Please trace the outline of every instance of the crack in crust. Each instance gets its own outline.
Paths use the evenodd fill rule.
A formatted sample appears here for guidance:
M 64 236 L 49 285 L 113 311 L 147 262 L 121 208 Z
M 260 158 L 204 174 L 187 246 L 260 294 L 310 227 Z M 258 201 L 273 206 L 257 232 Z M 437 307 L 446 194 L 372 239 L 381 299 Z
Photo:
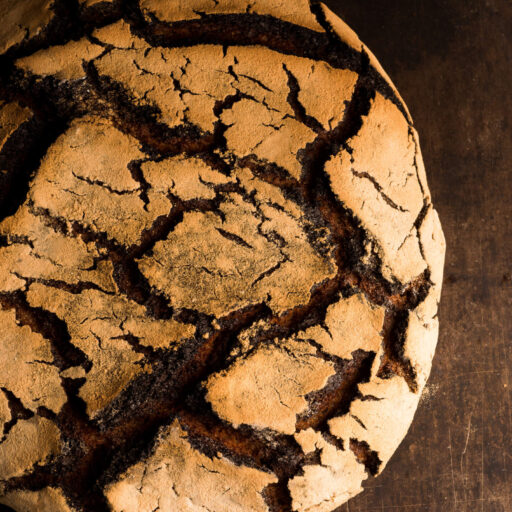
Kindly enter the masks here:
M 377 378 L 384 381 L 402 377 L 413 394 L 419 391 L 417 371 L 405 350 L 411 313 L 425 302 L 433 287 L 430 268 L 406 284 L 383 277 L 383 262 L 357 217 L 339 201 L 332 189 L 327 163 L 342 151 L 352 156 L 351 141 L 358 135 L 379 94 L 395 105 L 409 123 L 407 113 L 389 83 L 375 70 L 364 50 L 359 52 L 337 38 L 314 2 L 310 9 L 328 33 L 320 33 L 271 16 L 254 14 L 201 14 L 201 18 L 167 23 L 143 14 L 135 0 L 82 4 L 54 1 L 54 19 L 37 35 L 11 47 L 0 59 L 0 94 L 8 101 L 17 101 L 31 110 L 32 117 L 19 126 L 0 149 L 0 164 L 5 171 L 0 180 L 0 222 L 9 222 L 25 206 L 33 217 L 67 240 L 81 241 L 94 256 L 90 271 L 109 261 L 115 291 L 91 281 L 69 282 L 63 279 L 11 274 L 24 284 L 18 289 L 0 292 L 0 308 L 14 312 L 20 326 L 26 326 L 50 342 L 53 361 L 41 363 L 57 366 L 66 401 L 57 413 L 42 405 L 32 412 L 7 387 L 0 388 L 8 403 L 10 418 L 4 422 L 2 443 L 17 424 L 36 416 L 57 425 L 64 448 L 61 454 L 3 482 L 3 493 L 21 490 L 39 491 L 50 485 L 62 489 L 72 506 L 79 510 L 97 512 L 112 510 L 105 492 L 140 461 L 150 460 L 157 450 L 159 435 L 176 419 L 193 449 L 212 459 L 221 455 L 236 465 L 275 475 L 278 479 L 262 489 L 262 499 L 271 512 L 290 512 L 297 509 L 296 483 L 315 467 L 327 467 L 325 460 L 331 448 L 353 456 L 369 475 L 376 475 L 385 463 L 367 441 L 353 437 L 345 441 L 333 434 L 330 421 L 348 414 L 354 401 L 382 400 L 362 393 L 360 386 Z M 257 78 L 229 67 L 228 75 L 235 80 L 231 93 L 215 99 L 212 110 L 215 120 L 211 131 L 187 120 L 171 128 L 161 119 L 162 109 L 155 103 L 141 103 L 124 84 L 99 72 L 98 61 L 115 50 L 113 45 L 102 41 L 96 30 L 123 19 L 130 25 L 130 40 L 147 42 L 144 57 L 154 48 L 181 48 L 209 44 L 222 46 L 225 58 L 229 47 L 261 45 L 283 56 L 287 109 L 280 122 L 292 119 L 314 134 L 297 153 L 300 175 L 257 155 L 258 144 L 247 155 L 230 151 L 228 114 L 245 104 L 261 105 L 270 113 L 279 111 L 269 103 L 243 91 L 242 79 L 269 95 L 276 91 Z M 236 197 L 253 209 L 257 235 L 280 255 L 250 280 L 253 289 L 294 263 L 286 236 L 267 226 L 273 222 L 268 210 L 291 216 L 278 200 L 263 201 L 249 181 L 258 179 L 300 212 L 299 229 L 319 256 L 334 261 L 336 271 L 311 286 L 309 298 L 283 310 L 275 310 L 272 294 L 260 301 L 253 300 L 222 315 L 181 304 L 149 279 L 141 262 L 158 254 L 159 247 L 187 223 L 190 213 L 220 219 L 215 231 L 233 250 L 258 252 L 253 239 L 230 229 L 225 208 Z M 71 220 L 37 204 L 30 195 L 30 184 L 44 156 L 77 118 L 91 114 L 109 120 L 120 132 L 134 138 L 141 146 L 142 157 L 131 160 L 126 166 L 137 188 L 122 190 L 103 180 L 70 172 L 83 187 L 97 187 L 117 196 L 137 196 L 146 214 L 152 211 L 156 186 L 145 166 L 165 162 L 179 155 L 196 159 L 228 181 L 213 183 L 198 174 L 205 196 L 184 199 L 169 188 L 163 196 L 171 206 L 165 214 L 156 215 L 129 246 L 87 221 Z M 308 406 L 295 416 L 295 435 L 244 424 L 235 427 L 212 406 L 206 394 L 210 376 L 231 371 L 235 362 L 246 362 L 263 347 L 277 347 L 297 359 L 285 342 L 312 328 L 320 328 L 333 339 L 326 320 L 330 307 L 359 293 L 371 307 L 384 309 L 381 349 L 353 351 L 350 361 L 329 353 L 319 341 L 299 339 L 312 348 L 316 358 L 332 364 L 334 371 L 322 388 L 306 394 Z M 145 309 L 149 319 L 195 325 L 195 332 L 174 348 L 149 347 L 140 336 L 123 329 L 126 319 L 118 322 L 123 333 L 109 338 L 126 344 L 139 357 L 136 364 L 143 368 L 110 402 L 91 418 L 81 392 L 96 361 L 74 343 L 66 320 L 47 308 L 32 305 L 27 298 L 36 285 L 77 296 L 92 292 L 109 297 L 118 294 Z M 327 130 L 321 117 L 316 118 L 300 95 L 302 79 L 286 61 L 287 55 L 326 63 L 334 69 L 353 70 L 358 76 L 340 122 Z M 19 59 L 84 36 L 104 49 L 99 56 L 83 63 L 83 79 L 65 81 L 52 76 L 38 77 L 14 64 Z M 399 212 L 408 211 L 394 201 L 370 173 L 353 168 L 352 176 L 369 181 L 388 206 Z M 34 239 L 8 232 L 0 234 L 0 250 L 23 245 L 35 254 Z M 171 73 L 169 82 L 182 100 L 196 94 Z M 431 206 L 427 197 L 414 224 L 425 260 L 420 230 Z M 414 168 L 423 196 L 427 193 L 420 177 L 417 141 L 411 126 L 408 134 L 415 144 Z M 315 449 L 307 451 L 297 434 L 319 436 Z M 202 270 L 212 278 L 223 273 L 203 266 Z M 263 125 L 277 132 L 285 125 L 271 122 Z M 153 75 L 134 61 L 139 73 Z M 93 333 L 102 352 L 102 337 Z
M 16 313 L 16 318 L 20 325 L 26 325 L 30 327 L 34 333 L 38 333 L 51 342 L 51 347 L 54 358 L 52 363 L 61 370 L 65 370 L 73 366 L 82 366 L 86 369 L 90 367 L 90 363 L 84 353 L 72 344 L 68 329 L 66 322 L 62 320 L 51 312 L 39 307 L 32 307 L 27 301 L 25 293 L 21 291 L 10 293 L 0 293 L 0 307 L 4 310 L 14 309 Z

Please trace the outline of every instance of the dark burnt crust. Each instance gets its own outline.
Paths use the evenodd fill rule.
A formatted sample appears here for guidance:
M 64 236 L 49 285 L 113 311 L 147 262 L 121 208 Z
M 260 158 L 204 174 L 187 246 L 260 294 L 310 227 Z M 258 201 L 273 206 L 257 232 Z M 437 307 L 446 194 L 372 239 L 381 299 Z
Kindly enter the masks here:
M 212 15 L 193 20 L 171 23 L 145 20 L 134 0 L 101 3 L 85 10 L 75 2 L 55 1 L 55 18 L 40 36 L 17 45 L 1 57 L 0 94 L 32 109 L 34 115 L 3 146 L 0 159 L 7 172 L 0 186 L 0 219 L 12 215 L 25 200 L 30 180 L 46 150 L 74 119 L 88 112 L 113 119 L 119 129 L 137 138 L 150 159 L 180 154 L 196 155 L 227 174 L 236 164 L 249 168 L 254 176 L 280 189 L 287 198 L 295 202 L 312 222 L 328 228 L 338 269 L 337 275 L 313 288 L 310 301 L 281 315 L 274 315 L 265 303 L 254 304 L 218 319 L 193 310 L 174 310 L 163 296 L 150 287 L 134 261 L 170 233 L 188 211 L 218 211 L 218 201 L 228 190 L 219 187 L 216 199 L 209 201 L 182 201 L 177 198 L 170 214 L 157 220 L 138 246 L 124 247 L 76 222 L 69 229 L 65 220 L 37 210 L 52 228 L 100 246 L 114 265 L 114 277 L 120 292 L 145 307 L 149 316 L 195 323 L 197 333 L 176 352 L 146 349 L 142 352 L 154 371 L 138 377 L 92 421 L 78 392 L 85 379 L 61 378 L 68 400 L 57 416 L 46 409 L 36 412 L 54 421 L 61 431 L 63 453 L 54 460 L 26 475 L 5 481 L 5 490 L 37 490 L 49 485 L 60 487 L 72 504 L 80 510 L 98 512 L 110 510 L 102 489 L 130 466 L 150 454 L 160 428 L 177 418 L 195 448 L 208 455 L 220 452 L 234 462 L 277 474 L 280 481 L 267 487 L 264 496 L 272 512 L 292 512 L 287 482 L 315 459 L 315 455 L 305 456 L 293 437 L 243 426 L 235 428 L 218 417 L 204 399 L 203 383 L 212 374 L 231 365 L 229 356 L 242 330 L 264 319 L 271 327 L 262 329 L 250 340 L 255 347 L 289 337 L 310 326 L 322 324 L 327 308 L 340 297 L 361 291 L 371 303 L 387 308 L 383 333 L 385 354 L 379 371 L 380 376 L 402 375 L 413 391 L 417 388 L 414 371 L 403 350 L 408 313 L 424 300 L 430 287 L 428 270 L 415 281 L 404 285 L 384 279 L 377 255 L 369 264 L 362 261 L 368 236 L 354 216 L 334 196 L 324 169 L 325 162 L 357 134 L 378 91 L 405 111 L 387 82 L 369 64 L 368 57 L 327 34 L 321 34 L 271 17 L 252 14 Z M 222 45 L 263 45 L 281 53 L 323 60 L 334 67 L 355 70 L 360 76 L 342 122 L 328 132 L 301 108 L 293 75 L 288 72 L 289 100 L 297 118 L 316 132 L 318 137 L 301 152 L 302 176 L 297 181 L 286 170 L 250 155 L 240 159 L 225 155 L 226 145 L 220 114 L 242 98 L 239 94 L 227 97 L 214 108 L 218 120 L 212 133 L 205 133 L 189 123 L 172 130 L 156 120 L 157 108 L 137 107 L 123 86 L 98 75 L 93 62 L 86 65 L 86 81 L 64 82 L 49 78 L 37 79 L 14 68 L 14 59 L 91 33 L 93 29 L 123 18 L 130 23 L 133 33 L 155 46 L 174 47 L 210 43 Z M 357 394 L 357 384 L 368 381 L 375 354 L 361 351 L 350 361 L 336 360 L 336 374 L 321 391 L 308 395 L 310 409 L 297 418 L 297 431 L 311 427 L 328 436 L 326 425 L 329 418 L 346 413 Z M 78 364 L 87 370 L 91 363 L 70 341 L 65 322 L 46 310 L 29 306 L 23 292 L 0 293 L 1 308 L 15 310 L 19 320 L 51 341 L 55 364 L 62 370 Z M 363 443 L 351 439 L 350 447 L 370 474 L 377 473 L 379 457 Z M 8 398 L 13 417 L 3 432 L 29 413 L 10 391 L 2 389 Z M 136 339 L 129 340 L 134 350 L 142 350 Z M 66 289 L 63 283 L 44 283 Z

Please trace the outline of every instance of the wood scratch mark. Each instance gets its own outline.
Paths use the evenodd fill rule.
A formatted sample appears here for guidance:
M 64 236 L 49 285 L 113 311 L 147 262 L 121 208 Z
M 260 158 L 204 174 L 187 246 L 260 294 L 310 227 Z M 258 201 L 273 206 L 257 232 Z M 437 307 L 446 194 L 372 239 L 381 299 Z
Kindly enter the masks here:
M 469 418 L 469 422 L 468 426 L 466 439 L 465 441 L 465 445 L 461 455 L 464 456 L 467 450 L 469 440 L 471 431 L 471 427 L 472 415 L 470 414 Z
M 481 389 L 481 402 L 482 424 L 482 430 L 481 453 L 481 512 L 484 512 L 484 488 L 485 484 L 484 475 L 484 440 L 485 432 L 484 428 L 485 424 L 484 409 L 484 387 L 482 384 Z
M 450 464 L 451 474 L 452 484 L 454 499 L 454 503 L 457 503 L 457 498 L 456 494 L 455 481 L 453 465 L 452 441 L 451 438 L 451 429 L 448 430 L 449 434 L 449 442 L 450 460 Z
M 467 451 L 469 440 L 471 433 L 472 412 L 469 416 L 469 421 L 468 425 L 466 438 L 464 447 L 461 453 L 460 462 L 460 469 L 462 477 L 464 496 L 464 500 L 467 500 L 467 483 L 470 475 L 465 474 L 464 467 L 464 458 Z

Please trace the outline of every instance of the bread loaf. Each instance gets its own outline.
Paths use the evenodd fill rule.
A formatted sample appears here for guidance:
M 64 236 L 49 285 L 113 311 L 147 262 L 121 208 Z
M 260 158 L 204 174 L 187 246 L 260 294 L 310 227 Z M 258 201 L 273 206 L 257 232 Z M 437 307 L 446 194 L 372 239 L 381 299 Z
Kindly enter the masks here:
M 437 214 L 432 205 L 416 131 L 405 104 L 371 52 L 346 25 L 321 3 L 304 0 L 22 0 L 0 0 L 4 24 L 0 31 L 0 319 L 0 503 L 18 512 L 331 512 L 361 491 L 362 480 L 380 473 L 407 432 L 429 374 L 436 343 L 445 243 Z

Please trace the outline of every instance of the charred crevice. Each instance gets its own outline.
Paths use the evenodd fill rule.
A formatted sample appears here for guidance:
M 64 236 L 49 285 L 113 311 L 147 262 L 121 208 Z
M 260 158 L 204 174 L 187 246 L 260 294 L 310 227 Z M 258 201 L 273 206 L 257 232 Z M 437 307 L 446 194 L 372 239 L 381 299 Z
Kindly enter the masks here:
M 253 247 L 240 237 L 237 235 L 220 228 L 216 228 L 220 235 L 236 244 L 248 249 L 253 249 Z
M 416 236 L 418 240 L 419 247 L 422 257 L 427 264 L 427 267 L 430 272 L 430 267 L 428 264 L 425 252 L 424 244 L 423 243 L 420 230 L 422 226 L 428 212 L 432 205 L 427 199 L 424 199 L 423 206 L 418 215 L 414 223 L 414 227 L 416 230 Z
M 11 430 L 20 420 L 27 420 L 34 416 L 34 413 L 25 407 L 19 398 L 15 396 L 13 392 L 2 386 L 0 390 L 4 395 L 8 402 L 8 406 L 11 415 L 11 419 L 4 423 L 2 436 L 0 439 L 0 444 L 4 441 Z
M 290 261 L 288 257 L 284 257 L 283 259 L 276 264 L 271 267 L 263 272 L 251 283 L 251 287 L 255 286 L 257 283 L 269 276 L 281 268 L 281 267 L 285 262 Z
M 214 151 L 199 153 L 194 155 L 201 160 L 207 165 L 211 167 L 212 169 L 217 171 L 226 176 L 231 175 L 233 166 L 228 163 L 224 158 Z
M 57 416 L 55 412 L 48 408 L 44 406 L 38 406 L 36 410 L 36 414 L 41 417 L 47 419 L 51 421 L 56 422 Z
M 246 74 L 241 73 L 238 75 L 235 74 L 231 66 L 230 67 L 230 71 L 233 75 L 236 80 L 238 81 L 239 80 L 239 76 L 245 78 L 250 81 L 256 84 L 263 89 L 269 92 L 274 92 L 262 82 L 259 80 Z
M 145 26 L 147 23 L 146 17 L 148 16 L 153 19 L 152 13 L 143 14 L 140 7 L 140 0 L 122 0 L 123 19 L 132 26 L 132 32 Z
M 336 374 L 330 377 L 325 388 L 308 394 L 306 398 L 308 402 L 308 410 L 297 416 L 296 427 L 298 431 L 312 428 L 318 431 L 328 432 L 327 421 L 334 417 L 348 413 L 352 402 L 358 394 L 358 385 L 369 381 L 371 374 L 371 369 L 376 353 L 359 350 L 353 353 L 353 359 L 335 364 Z
M 385 316 L 382 334 L 383 340 L 383 349 L 384 353 L 381 360 L 379 370 L 377 375 L 381 378 L 389 378 L 394 375 L 398 375 L 404 378 L 413 394 L 418 391 L 418 386 L 416 378 L 416 373 L 409 359 L 405 357 L 404 350 L 405 340 L 409 319 L 409 311 L 400 311 L 388 310 Z
M 287 100 L 293 111 L 296 119 L 316 133 L 322 133 L 324 129 L 320 122 L 315 118 L 307 114 L 305 109 L 299 99 L 300 87 L 297 79 L 284 63 L 283 68 L 288 78 L 288 82 L 289 92 Z
M 383 341 L 382 346 L 384 353 L 381 360 L 377 376 L 381 378 L 391 378 L 394 374 L 403 377 L 412 392 L 417 394 L 418 390 L 417 376 L 411 362 L 405 355 L 405 344 L 409 320 L 410 311 L 414 309 L 425 300 L 432 285 L 430 278 L 430 271 L 426 270 L 423 274 L 403 288 L 401 294 L 391 297 L 386 311 L 383 328 L 381 333 Z
M 365 466 L 366 471 L 369 476 L 376 476 L 382 463 L 379 457 L 377 452 L 371 450 L 367 442 L 351 438 L 349 442 L 349 446 L 351 450 L 355 455 L 358 461 Z
M 309 302 L 305 304 L 295 307 L 280 315 L 275 315 L 269 318 L 267 322 L 271 326 L 259 329 L 251 338 L 251 344 L 253 348 L 274 343 L 278 340 L 286 339 L 297 333 L 315 325 L 320 325 L 324 322 L 327 309 L 330 305 L 337 301 L 340 295 L 341 286 L 337 279 L 329 279 L 318 285 L 312 290 Z
M 86 67 L 88 80 L 100 98 L 107 102 L 113 112 L 113 120 L 120 130 L 134 137 L 142 143 L 142 149 L 151 156 L 155 157 L 172 156 L 185 153 L 189 155 L 211 151 L 218 145 L 216 134 L 212 133 L 204 133 L 190 123 L 186 123 L 174 128 L 170 128 L 165 124 L 157 120 L 160 110 L 157 106 L 135 106 L 137 102 L 123 86 L 108 77 L 99 75 L 93 63 L 91 62 Z
M 367 179 L 373 186 L 387 204 L 392 208 L 401 212 L 409 212 L 397 204 L 385 193 L 382 187 L 376 179 L 372 175 L 367 172 L 359 172 L 353 169 L 351 169 L 352 174 L 357 177 L 361 179 Z
M 320 0 L 310 0 L 309 4 L 311 13 L 315 16 L 316 19 L 319 24 L 325 31 L 331 40 L 332 41 L 339 41 L 339 37 L 336 33 L 332 26 L 328 22 L 324 11 L 321 5 Z
M 145 345 L 141 343 L 140 338 L 132 334 L 126 334 L 118 336 L 112 338 L 113 340 L 120 339 L 126 341 L 132 348 L 134 352 L 144 355 L 146 359 L 150 361 L 154 361 L 159 358 L 159 354 L 157 350 L 150 346 Z
M 106 190 L 111 194 L 118 195 L 131 195 L 138 190 L 118 190 L 112 187 L 105 182 L 101 180 L 88 178 L 88 177 L 81 176 L 77 174 L 73 171 L 71 171 L 74 178 L 79 181 L 86 183 L 91 186 L 97 186 Z
M 26 200 L 29 188 L 29 184 L 47 150 L 55 141 L 60 134 L 66 129 L 67 125 L 64 120 L 57 118 L 50 118 L 44 119 L 36 115 L 19 127 L 6 142 L 0 152 L 0 167 L 3 171 L 0 175 L 0 222 L 7 217 L 13 215 Z
M 214 317 L 205 313 L 200 312 L 200 311 L 188 308 L 176 308 L 173 318 L 177 321 L 186 324 L 190 324 L 194 325 L 196 329 L 195 336 L 198 339 L 204 339 L 213 333 L 212 321 L 214 321 Z
M 102 456 L 104 464 L 95 476 L 95 480 L 99 488 L 103 489 L 108 485 L 118 480 L 120 475 L 122 474 L 135 464 L 150 457 L 155 447 L 161 429 L 170 424 L 175 417 L 173 412 L 166 418 L 161 417 L 159 421 L 152 422 L 144 427 L 139 426 L 137 434 L 127 440 L 117 439 L 112 442 L 109 441 L 109 449 L 103 452 Z M 105 439 L 111 439 L 108 435 Z
M 71 343 L 71 339 L 66 322 L 53 313 L 40 307 L 32 307 L 28 302 L 25 293 L 21 291 L 13 292 L 0 292 L 0 307 L 5 310 L 15 310 L 16 318 L 20 325 L 29 327 L 32 331 L 41 335 L 49 341 L 53 357 L 53 364 L 62 371 L 74 366 L 81 366 L 88 371 L 91 367 L 91 363 L 85 354 Z
M 329 181 L 324 168 L 326 163 L 330 158 L 338 153 L 340 149 L 346 147 L 349 140 L 358 134 L 363 124 L 363 118 L 369 114 L 372 102 L 375 96 L 375 91 L 366 85 L 366 80 L 364 74 L 358 78 L 352 97 L 345 110 L 342 121 L 332 130 L 320 133 L 315 140 L 307 145 L 299 155 L 303 168 L 301 183 L 306 199 L 310 202 L 316 202 L 315 200 L 322 197 L 330 190 Z M 331 191 L 330 196 L 326 198 L 326 207 L 339 211 L 340 203 Z M 362 53 L 363 59 L 367 64 L 367 56 Z M 343 217 L 348 217 L 344 211 Z M 343 236 L 345 233 L 338 231 Z
M 87 382 L 85 378 L 75 379 L 63 378 L 62 383 L 68 399 L 57 416 L 56 423 L 61 432 L 64 450 L 54 463 L 53 470 L 58 475 L 58 484 L 70 500 L 78 509 L 87 512 L 108 512 L 110 508 L 97 481 L 97 475 L 108 465 L 105 456 L 111 447 L 108 439 L 103 438 L 87 414 L 86 404 L 79 395 L 79 389 Z
M 345 450 L 345 446 L 342 440 L 330 433 L 330 431 L 324 429 L 321 433 L 322 437 L 325 441 L 333 446 L 338 450 L 343 451 Z
M 232 108 L 235 104 L 244 99 L 249 99 L 254 100 L 254 98 L 237 90 L 237 93 L 229 95 L 222 100 L 217 100 L 214 105 L 213 112 L 217 120 L 214 125 L 213 144 L 209 149 L 210 154 L 215 150 L 226 150 L 226 144 L 225 133 L 228 128 L 221 120 L 221 116 L 223 112 Z
M 152 318 L 164 320 L 172 318 L 173 314 L 173 309 L 168 300 L 164 294 L 153 290 L 146 278 L 140 270 L 136 262 L 126 257 L 124 251 L 110 251 L 109 257 L 114 267 L 113 277 L 118 287 L 119 291 L 135 302 L 145 307 Z
M 291 334 L 304 330 L 315 325 L 320 325 L 324 323 L 328 307 L 338 300 L 343 292 L 349 292 L 337 275 L 335 278 L 327 279 L 323 282 L 316 285 L 311 289 L 310 299 L 307 304 L 300 305 L 293 308 L 272 320 L 273 330 L 286 329 Z
M 300 190 L 300 186 L 298 180 L 291 176 L 287 170 L 273 163 L 259 159 L 254 155 L 249 155 L 237 160 L 239 167 L 246 167 L 251 170 L 254 175 L 258 178 L 281 189 L 285 194 L 295 202 L 302 204 L 304 203 Z
M 108 105 L 104 104 L 100 108 L 101 100 L 93 95 L 89 85 L 83 80 L 60 80 L 53 76 L 38 76 L 13 66 L 3 74 L 0 73 L 0 94 L 9 101 L 16 101 L 32 110 L 38 118 L 48 123 L 57 122 L 68 122 L 72 119 L 89 113 L 98 111 L 102 108 L 108 111 Z
M 424 203 L 414 223 L 414 227 L 419 231 L 427 214 L 429 209 L 430 209 L 431 205 L 427 200 L 424 200 Z
M 152 187 L 146 180 L 142 170 L 142 165 L 146 160 L 136 160 L 129 163 L 127 167 L 130 172 L 132 177 L 135 181 L 139 183 L 139 197 L 143 203 L 146 210 L 149 203 L 148 190 Z
M 290 477 L 299 471 L 305 460 L 302 450 L 293 436 L 281 434 L 267 429 L 263 430 L 255 429 L 247 425 L 241 425 L 236 428 L 229 423 L 219 418 L 204 398 L 202 389 L 187 398 L 182 409 L 178 413 L 177 417 L 182 428 L 187 431 L 189 440 L 194 448 L 211 458 L 215 457 L 219 452 L 234 463 L 273 473 L 280 478 Z
M 276 483 L 270 484 L 263 490 L 262 495 L 266 504 L 268 507 L 270 512 L 292 512 L 292 500 L 288 486 L 289 479 L 283 478 Z
M 0 235 L 0 248 L 4 248 L 9 246 L 18 244 L 27 245 L 33 250 L 33 243 L 28 237 L 12 234 L 6 235 Z
M 112 24 L 122 19 L 123 14 L 124 0 L 105 0 L 88 7 L 81 6 L 79 15 L 81 24 L 84 28 L 86 34 L 89 35 L 92 31 L 92 29 L 100 28 L 107 25 Z
M 0 482 L 2 492 L 6 494 L 11 491 L 19 490 L 36 491 L 43 489 L 48 486 L 58 486 L 59 476 L 55 470 L 54 464 L 51 462 L 44 465 L 36 465 L 28 472 L 22 476 L 14 477 Z
M 56 217 L 52 216 L 49 210 L 44 208 L 35 207 L 33 202 L 30 199 L 27 203 L 27 206 L 30 212 L 35 216 L 40 217 L 45 226 L 50 228 L 57 233 L 62 235 L 67 236 L 71 233 L 71 231 L 68 226 L 68 221 L 61 217 Z
M 397 311 L 413 310 L 425 300 L 432 286 L 432 282 L 430 278 L 430 270 L 426 269 L 423 273 L 403 287 L 401 287 L 399 293 L 390 296 L 388 301 L 390 309 L 393 309 Z
M 137 264 L 127 253 L 124 247 L 109 239 L 106 233 L 97 232 L 77 222 L 73 222 L 71 231 L 74 236 L 80 236 L 86 243 L 91 242 L 95 243 L 98 248 L 106 252 L 106 257 L 111 261 L 114 268 L 113 277 L 120 292 L 127 296 L 129 299 L 145 307 L 151 316 L 158 319 L 168 319 L 172 317 L 173 313 L 173 309 L 168 303 L 167 298 L 162 294 L 153 291 L 147 280 L 139 269 Z
M 80 281 L 76 283 L 70 283 L 62 280 L 38 278 L 26 277 L 16 272 L 12 273 L 20 279 L 24 280 L 27 288 L 34 283 L 41 284 L 48 287 L 62 290 L 75 295 L 79 294 L 86 290 L 96 290 L 108 295 L 114 295 L 114 292 L 105 290 L 95 283 L 86 281 Z

